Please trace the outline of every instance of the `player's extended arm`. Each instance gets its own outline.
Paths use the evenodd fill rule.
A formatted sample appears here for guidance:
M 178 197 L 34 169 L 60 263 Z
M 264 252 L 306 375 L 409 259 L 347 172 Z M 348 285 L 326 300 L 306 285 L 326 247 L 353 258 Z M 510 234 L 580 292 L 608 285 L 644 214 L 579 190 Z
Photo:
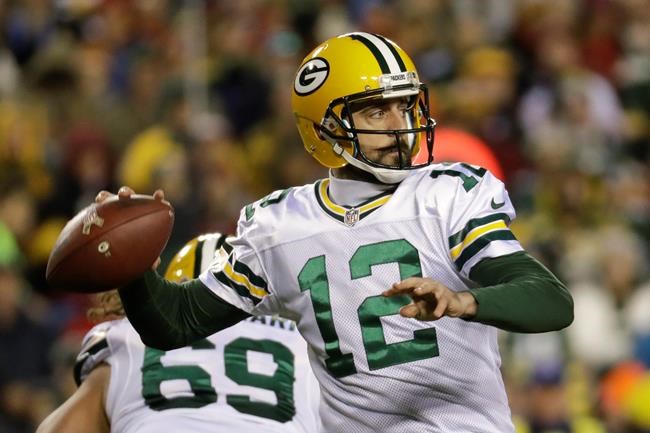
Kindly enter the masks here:
M 478 303 L 478 312 L 472 320 L 492 325 L 508 331 L 530 333 L 559 330 L 569 325 L 573 320 L 573 300 L 566 286 L 560 281 L 543 265 L 525 252 L 519 252 L 508 255 L 484 260 L 474 266 L 469 277 L 483 287 L 470 290 Z
M 95 368 L 81 384 L 74 394 L 44 420 L 40 425 L 36 433 L 109 433 L 110 427 L 104 408 L 104 395 L 110 376 L 110 366 L 103 364 Z
M 250 315 L 221 299 L 211 291 L 198 279 L 179 284 L 166 280 L 154 271 L 148 271 L 142 278 L 119 290 L 120 295 L 127 317 L 139 334 L 145 345 L 162 350 L 170 350 L 186 346 L 198 340 L 237 323 Z
M 119 290 L 123 306 L 129 320 L 139 334 L 144 344 L 150 347 L 166 351 L 186 346 L 198 340 L 237 323 L 250 315 L 221 299 L 196 279 L 181 284 L 165 280 L 154 271 L 148 271 L 143 276 Z M 116 195 L 126 198 L 134 194 L 133 189 L 123 185 Z M 94 201 L 100 203 L 115 195 L 107 191 L 100 191 Z M 156 190 L 153 197 L 164 202 L 164 191 Z
M 454 292 L 439 282 L 428 278 L 413 277 L 394 284 L 391 288 L 384 292 L 384 296 L 409 295 L 413 301 L 400 309 L 401 316 L 423 320 L 437 320 L 444 316 L 461 318 L 491 325 L 508 331 L 530 333 L 547 332 L 561 329 L 569 325 L 573 320 L 573 301 L 566 287 L 546 267 L 524 252 L 518 252 L 507 255 L 483 260 L 472 269 L 469 277 L 481 286 L 467 291 Z

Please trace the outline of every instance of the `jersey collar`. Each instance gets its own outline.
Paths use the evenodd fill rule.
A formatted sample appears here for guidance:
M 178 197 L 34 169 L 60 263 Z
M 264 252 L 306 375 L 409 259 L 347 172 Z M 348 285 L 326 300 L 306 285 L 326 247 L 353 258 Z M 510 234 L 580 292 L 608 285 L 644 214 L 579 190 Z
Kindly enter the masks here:
M 385 204 L 393 194 L 396 188 L 392 188 L 386 191 L 381 192 L 356 206 L 344 206 L 336 204 L 330 197 L 329 190 L 330 179 L 323 179 L 315 183 L 315 193 L 317 201 L 321 208 L 331 217 L 348 226 L 352 226 Z

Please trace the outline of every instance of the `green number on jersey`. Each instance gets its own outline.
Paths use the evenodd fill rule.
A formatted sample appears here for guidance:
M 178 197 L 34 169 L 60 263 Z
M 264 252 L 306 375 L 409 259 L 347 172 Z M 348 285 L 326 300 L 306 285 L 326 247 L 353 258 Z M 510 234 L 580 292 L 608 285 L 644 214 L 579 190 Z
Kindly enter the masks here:
M 462 172 L 453 169 L 435 170 L 431 171 L 430 177 L 435 179 L 441 175 L 446 175 L 451 176 L 458 177 L 462 180 L 465 191 L 468 192 L 477 185 L 479 181 L 478 179 L 482 178 L 486 174 L 486 169 L 482 168 L 475 168 L 468 164 L 462 163 L 460 165 L 468 170 L 476 176 L 469 176 Z
M 398 314 L 399 309 L 410 302 L 410 298 L 406 296 L 387 298 L 381 295 L 366 298 L 357 309 L 368 365 L 371 371 L 390 366 L 438 356 L 438 347 L 435 328 L 422 329 L 414 332 L 414 339 L 390 344 L 386 343 L 381 317 Z M 309 259 L 297 277 L 302 291 L 309 290 L 319 330 L 324 341 L 327 355 L 326 366 L 335 377 L 343 377 L 357 372 L 352 353 L 343 354 L 340 348 L 340 342 L 334 326 L 334 320 L 330 302 L 329 285 L 325 264 L 325 256 L 319 256 Z M 401 279 L 422 275 L 418 251 L 408 241 L 401 239 L 360 246 L 349 261 L 351 280 L 372 276 L 372 265 L 397 263 Z
M 375 370 L 390 366 L 438 356 L 438 348 L 435 328 L 422 329 L 414 332 L 414 339 L 390 344 L 386 343 L 384 332 L 380 318 L 385 316 L 398 314 L 400 308 L 411 302 L 411 298 L 406 295 L 388 298 L 381 295 L 377 295 L 365 299 L 359 307 L 358 312 L 364 345 L 366 351 L 369 370 Z M 401 280 L 412 277 L 422 277 L 421 268 L 418 251 L 407 241 L 402 239 L 371 244 L 359 247 L 350 260 L 351 280 L 367 277 L 372 274 L 372 266 L 389 263 L 397 263 Z
M 310 258 L 302 269 L 298 276 L 298 280 L 301 291 L 310 291 L 310 295 L 315 314 L 317 325 L 325 344 L 325 350 L 328 356 L 326 362 L 326 366 L 331 373 L 336 377 L 343 377 L 357 372 L 356 371 L 352 353 L 344 354 L 341 352 L 339 340 L 334 325 L 330 301 L 329 290 L 329 284 L 326 272 L 325 263 L 325 255 Z
M 264 208 L 272 204 L 276 204 L 283 200 L 286 196 L 291 190 L 290 188 L 284 190 L 276 191 L 266 196 L 259 201 L 259 206 Z M 254 215 L 255 212 L 254 203 L 246 206 L 245 208 L 246 220 L 250 220 Z
M 271 419 L 284 423 L 291 420 L 295 415 L 296 411 L 293 398 L 293 383 L 295 379 L 294 370 L 294 355 L 287 347 L 278 342 L 267 340 L 256 341 L 244 337 L 236 339 L 224 347 L 225 365 L 225 375 L 240 385 L 246 385 L 272 391 L 276 394 L 277 405 L 251 400 L 249 396 L 239 395 L 227 395 L 227 403 L 240 412 Z M 273 376 L 258 374 L 249 371 L 246 354 L 250 350 L 271 354 L 277 367 Z
M 251 401 L 250 397 L 242 395 L 226 395 L 227 403 L 240 412 L 273 420 L 283 423 L 292 420 L 296 412 L 293 396 L 293 387 L 295 379 L 294 364 L 294 356 L 290 349 L 278 342 L 270 340 L 255 340 L 241 337 L 224 346 L 225 375 L 238 384 L 273 391 L 277 400 L 277 405 L 260 402 Z M 175 408 L 199 408 L 217 401 L 217 393 L 213 387 L 210 374 L 201 367 L 194 365 L 163 366 L 160 360 L 166 352 L 148 347 L 146 347 L 142 369 L 142 394 L 146 403 L 151 409 L 159 411 Z M 249 372 L 246 354 L 248 350 L 271 354 L 277 367 L 273 376 Z M 170 380 L 186 380 L 190 385 L 193 396 L 185 396 L 168 399 L 161 394 L 161 383 Z M 214 344 L 204 339 L 196 342 L 191 346 L 193 350 L 214 349 Z
M 217 401 L 217 394 L 211 384 L 211 378 L 208 372 L 198 366 L 189 365 L 163 366 L 160 360 L 166 352 L 146 346 L 142 370 L 142 394 L 146 403 L 151 409 L 159 411 L 175 408 L 199 408 Z M 193 396 L 185 396 L 168 399 L 161 394 L 161 384 L 166 381 L 179 379 L 189 381 Z M 193 350 L 214 349 L 214 344 L 204 339 L 196 342 L 191 346 Z

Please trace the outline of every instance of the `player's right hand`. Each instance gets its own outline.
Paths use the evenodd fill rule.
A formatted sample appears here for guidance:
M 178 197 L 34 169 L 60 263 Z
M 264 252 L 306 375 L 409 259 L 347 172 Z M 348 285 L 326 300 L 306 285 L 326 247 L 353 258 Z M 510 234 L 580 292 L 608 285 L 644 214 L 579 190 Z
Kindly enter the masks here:
M 120 199 L 127 199 L 134 195 L 135 193 L 133 189 L 127 186 L 123 186 L 119 188 L 117 195 Z M 112 197 L 116 195 L 106 190 L 102 190 L 95 196 L 95 203 L 101 203 Z M 154 198 L 168 204 L 170 204 L 165 200 L 164 191 L 158 188 L 153 195 Z M 159 265 L 162 262 L 159 256 L 154 263 L 151 268 L 152 270 L 156 270 Z
M 135 194 L 134 190 L 127 186 L 122 186 L 118 191 L 117 196 L 121 198 L 128 198 Z M 102 190 L 96 195 L 95 200 L 96 203 L 101 203 L 111 197 L 116 195 L 106 190 Z M 166 202 L 165 198 L 164 191 L 158 188 L 153 195 L 154 198 L 161 201 Z

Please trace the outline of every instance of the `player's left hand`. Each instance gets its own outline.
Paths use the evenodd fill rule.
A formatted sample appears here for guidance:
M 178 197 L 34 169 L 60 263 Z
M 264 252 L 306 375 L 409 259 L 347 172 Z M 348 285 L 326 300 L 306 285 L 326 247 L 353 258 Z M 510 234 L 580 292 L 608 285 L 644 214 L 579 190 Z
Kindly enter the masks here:
M 398 312 L 404 317 L 426 321 L 437 320 L 444 316 L 468 318 L 472 317 L 476 314 L 477 306 L 475 298 L 467 291 L 455 292 L 439 282 L 428 278 L 412 277 L 396 283 L 389 289 L 383 292 L 384 296 L 408 295 L 412 298 L 412 302 L 402 307 Z

